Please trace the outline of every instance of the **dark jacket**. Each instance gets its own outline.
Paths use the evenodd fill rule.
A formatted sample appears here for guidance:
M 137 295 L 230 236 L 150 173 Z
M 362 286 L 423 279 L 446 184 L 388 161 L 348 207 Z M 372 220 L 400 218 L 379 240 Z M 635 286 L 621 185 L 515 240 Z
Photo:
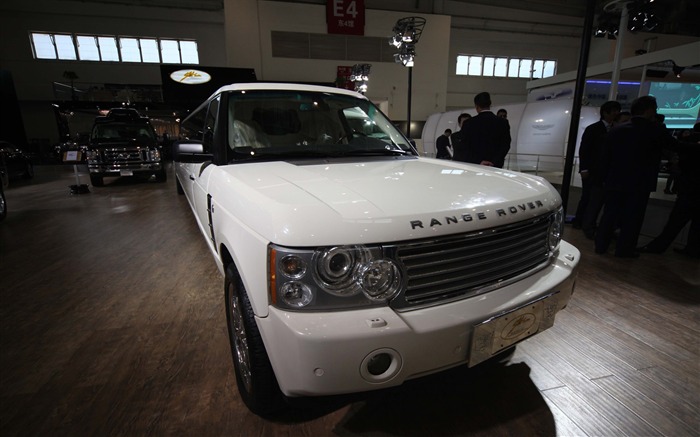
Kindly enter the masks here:
M 631 193 L 652 192 L 656 190 L 662 149 L 667 148 L 675 149 L 676 141 L 664 126 L 641 117 L 633 117 L 629 122 L 613 128 L 608 132 L 604 145 L 606 158 L 605 177 L 605 186 L 606 190 Z
M 451 159 L 451 156 L 448 149 L 449 149 L 450 145 L 449 139 L 446 135 L 442 134 L 437 138 L 436 143 L 436 158 L 441 159 Z
M 581 172 L 587 171 L 589 176 L 590 181 L 602 184 L 604 182 L 603 177 L 603 173 L 605 165 L 604 144 L 605 138 L 608 132 L 604 122 L 601 120 L 586 127 L 582 136 L 581 143 L 579 149 L 579 167 Z
M 491 161 L 495 167 L 503 167 L 506 155 L 510 149 L 511 138 L 509 122 L 505 119 L 498 117 L 491 111 L 482 111 L 477 115 L 465 121 L 459 133 L 460 138 L 458 143 L 453 142 L 454 160 L 479 164 L 483 161 Z

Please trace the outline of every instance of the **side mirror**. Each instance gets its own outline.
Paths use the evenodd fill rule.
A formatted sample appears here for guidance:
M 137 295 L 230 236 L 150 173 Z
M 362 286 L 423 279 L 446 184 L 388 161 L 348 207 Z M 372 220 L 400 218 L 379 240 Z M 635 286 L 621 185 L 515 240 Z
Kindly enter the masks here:
M 212 160 L 213 156 L 214 155 L 204 152 L 204 147 L 202 143 L 197 141 L 187 140 L 189 141 L 177 142 L 173 144 L 173 162 L 200 163 Z

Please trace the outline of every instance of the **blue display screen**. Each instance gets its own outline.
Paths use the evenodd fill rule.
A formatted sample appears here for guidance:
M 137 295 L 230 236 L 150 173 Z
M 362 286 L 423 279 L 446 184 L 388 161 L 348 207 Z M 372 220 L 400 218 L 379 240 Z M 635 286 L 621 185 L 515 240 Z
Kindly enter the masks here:
M 666 82 L 652 82 L 650 85 L 649 95 L 656 97 L 658 108 L 658 113 L 665 115 L 665 124 L 670 129 L 691 129 L 698 120 L 700 105 L 700 84 L 688 83 Z

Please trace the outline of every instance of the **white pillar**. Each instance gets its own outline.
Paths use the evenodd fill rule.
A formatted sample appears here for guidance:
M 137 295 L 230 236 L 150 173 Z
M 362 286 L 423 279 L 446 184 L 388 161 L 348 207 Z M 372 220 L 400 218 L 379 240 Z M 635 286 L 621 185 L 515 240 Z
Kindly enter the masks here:
M 624 3 L 622 8 L 618 32 L 616 48 L 613 65 L 611 84 L 609 96 L 608 100 L 617 100 L 618 86 L 621 65 L 624 36 L 627 32 L 628 21 L 629 17 L 629 12 L 627 7 L 627 3 Z

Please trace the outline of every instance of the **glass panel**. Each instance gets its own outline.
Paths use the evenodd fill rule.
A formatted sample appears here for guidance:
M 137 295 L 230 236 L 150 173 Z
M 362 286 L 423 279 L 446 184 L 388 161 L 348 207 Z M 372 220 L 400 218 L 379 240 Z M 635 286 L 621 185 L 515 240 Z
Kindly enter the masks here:
M 543 77 L 550 77 L 555 75 L 556 73 L 556 61 L 545 61 Z
M 532 61 L 531 59 L 522 59 L 520 63 L 519 73 L 519 77 L 522 78 L 530 78 Z
M 468 73 L 468 61 L 469 57 L 461 55 L 457 57 L 456 75 L 467 75 Z
M 100 61 L 99 51 L 97 45 L 96 38 L 93 36 L 77 36 L 78 53 L 81 60 L 88 61 Z
M 102 61 L 113 61 L 117 62 L 120 60 L 116 43 L 116 37 L 98 37 L 98 43 L 100 51 Z
M 73 40 L 70 35 L 54 35 L 54 39 L 55 41 L 59 59 L 68 60 L 77 60 L 76 52 Z
M 494 74 L 495 58 L 491 57 L 486 57 L 484 58 L 483 71 L 483 76 L 493 76 Z
M 141 57 L 137 38 L 120 38 L 120 47 L 121 57 L 123 62 L 141 62 Z
M 183 64 L 199 64 L 198 52 L 197 43 L 194 41 L 180 41 L 180 46 L 182 61 Z
M 481 74 L 482 57 L 480 56 L 470 56 L 469 63 L 469 69 L 468 74 L 472 76 L 480 76 Z
M 514 58 L 509 60 L 508 69 L 508 77 L 518 77 L 519 69 L 520 59 Z
M 174 40 L 160 40 L 161 48 L 162 62 L 164 63 L 180 63 L 180 56 L 179 51 L 178 42 Z
M 150 63 L 159 63 L 160 59 L 157 41 L 156 39 L 139 39 L 141 50 L 143 62 Z
M 46 34 L 32 33 L 31 36 L 35 53 L 35 57 L 38 59 L 57 59 L 56 53 L 52 39 L 50 35 Z
M 543 78 L 542 74 L 543 70 L 544 62 L 543 60 L 535 60 L 533 64 L 533 73 L 532 77 L 535 78 Z
M 507 75 L 507 69 L 508 59 L 506 58 L 497 58 L 495 62 L 494 76 L 499 77 L 506 77 Z

